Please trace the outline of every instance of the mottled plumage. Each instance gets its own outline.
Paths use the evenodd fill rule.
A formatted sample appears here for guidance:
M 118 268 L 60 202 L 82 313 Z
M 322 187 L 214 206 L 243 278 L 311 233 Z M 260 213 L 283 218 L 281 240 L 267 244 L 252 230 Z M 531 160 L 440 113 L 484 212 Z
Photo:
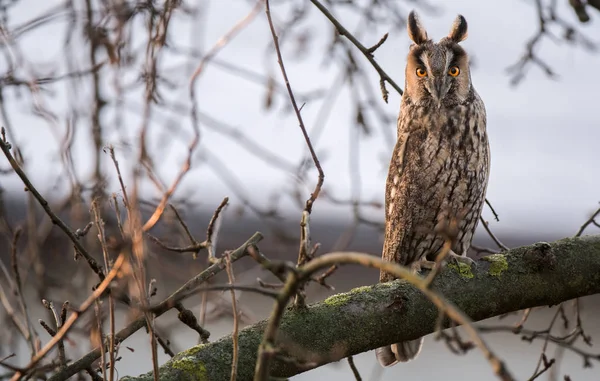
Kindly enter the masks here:
M 489 172 L 489 147 L 487 139 L 485 106 L 471 83 L 468 55 L 458 43 L 467 37 L 467 23 L 463 16 L 457 16 L 448 36 L 436 43 L 432 42 L 413 11 L 408 17 L 408 34 L 413 41 L 407 59 L 405 88 L 398 120 L 398 136 L 391 160 L 386 185 L 385 208 L 385 234 L 382 258 L 406 266 L 418 271 L 423 263 L 434 260 L 441 249 L 447 236 L 444 232 L 451 221 L 457 221 L 454 239 L 449 256 L 469 263 L 466 253 L 470 246 L 484 202 Z M 423 338 L 380 348 L 376 352 L 379 362 L 385 366 L 412 359 L 420 352 Z M 390 274 L 381 271 L 380 282 L 386 282 L 395 278 Z

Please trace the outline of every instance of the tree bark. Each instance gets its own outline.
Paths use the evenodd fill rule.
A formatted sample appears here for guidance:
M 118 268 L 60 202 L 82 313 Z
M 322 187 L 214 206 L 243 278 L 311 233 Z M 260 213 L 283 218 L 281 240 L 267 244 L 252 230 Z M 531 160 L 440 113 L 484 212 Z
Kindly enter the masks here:
M 283 318 L 278 337 L 279 347 L 287 357 L 296 361 L 284 361 L 274 358 L 271 368 L 271 376 L 288 377 L 343 358 L 397 342 L 415 339 L 435 331 L 439 312 L 428 299 L 411 285 L 403 281 L 393 282 L 362 287 L 330 297 L 323 301 L 299 310 L 288 309 Z M 431 287 L 476 321 L 531 307 L 553 305 L 575 298 L 600 293 L 600 236 L 589 236 L 581 238 L 569 238 L 550 243 L 541 243 L 518 248 L 477 261 L 477 267 L 470 268 L 451 264 L 443 268 Z M 180 353 L 160 367 L 160 380 L 230 380 L 233 338 L 229 335 L 209 344 L 196 346 Z M 252 381 L 259 346 L 267 320 L 242 329 L 239 336 L 239 359 L 237 381 Z M 137 377 L 126 377 L 121 380 L 154 380 L 151 372 Z

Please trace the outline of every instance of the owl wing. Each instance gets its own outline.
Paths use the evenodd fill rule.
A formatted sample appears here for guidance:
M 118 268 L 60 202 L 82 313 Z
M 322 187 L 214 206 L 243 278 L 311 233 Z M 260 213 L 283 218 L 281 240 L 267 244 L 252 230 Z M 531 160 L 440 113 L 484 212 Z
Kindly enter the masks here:
M 404 200 L 402 194 L 405 190 L 406 185 L 404 181 L 405 170 L 407 165 L 407 146 L 410 140 L 410 132 L 406 131 L 399 131 L 396 144 L 390 162 L 386 183 L 385 206 L 385 227 L 384 244 L 382 256 L 383 260 L 394 262 L 401 262 L 401 258 L 397 258 L 397 253 L 405 232 L 401 225 L 401 220 L 400 215 L 408 212 L 403 208 Z M 394 278 L 389 274 L 381 272 L 381 281 L 384 282 Z
M 434 246 L 436 242 L 430 242 L 436 219 L 434 215 L 439 208 L 442 200 L 438 200 L 439 186 L 428 174 L 433 170 L 437 170 L 438 162 L 431 163 L 423 157 L 430 158 L 435 150 L 431 143 L 438 141 L 425 128 L 399 130 L 397 142 L 391 159 L 386 184 L 385 208 L 386 218 L 383 252 L 382 259 L 406 266 L 420 259 L 421 254 L 425 254 L 427 248 Z M 380 281 L 384 282 L 394 279 L 390 274 L 382 272 L 380 276 Z M 429 164 L 433 167 L 423 168 Z

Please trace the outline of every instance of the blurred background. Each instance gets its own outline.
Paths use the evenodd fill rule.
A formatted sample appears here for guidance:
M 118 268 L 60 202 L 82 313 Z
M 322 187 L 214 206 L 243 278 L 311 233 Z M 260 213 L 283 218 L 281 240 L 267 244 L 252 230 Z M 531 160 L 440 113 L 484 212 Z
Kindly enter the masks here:
M 236 248 L 259 229 L 265 236 L 259 247 L 269 258 L 297 261 L 301 212 L 317 181 L 317 173 L 290 102 L 279 68 L 262 1 L 231 0 L 161 1 L 83 0 L 2 0 L 0 4 L 0 117 L 13 151 L 31 182 L 75 231 L 89 224 L 91 199 L 101 200 L 108 234 L 118 233 L 115 207 L 124 197 L 109 151 L 112 146 L 127 190 L 137 193 L 143 215 L 148 218 L 169 188 L 175 189 L 169 200 L 200 242 L 204 240 L 209 219 L 225 196 L 230 201 L 220 220 L 216 254 Z M 416 9 L 433 40 L 445 36 L 458 12 L 466 17 L 470 35 L 463 45 L 471 56 L 473 83 L 486 104 L 492 161 L 487 197 L 500 218 L 486 207 L 482 215 L 497 238 L 508 247 L 572 236 L 598 207 L 600 180 L 598 169 L 600 133 L 597 90 L 600 85 L 600 4 L 596 1 L 519 1 L 324 0 L 319 2 L 366 47 L 374 46 L 387 32 L 388 38 L 374 53 L 377 63 L 402 88 L 409 41 L 405 23 L 409 10 Z M 318 254 L 336 250 L 360 251 L 380 255 L 385 176 L 395 139 L 400 94 L 387 82 L 388 102 L 383 101 L 377 72 L 361 52 L 339 33 L 313 2 L 300 0 L 271 0 L 271 8 L 289 80 L 325 176 L 322 192 L 314 205 L 311 221 L 312 240 L 321 244 Z M 83 261 L 72 261 L 73 250 L 2 156 L 0 160 L 0 260 L 11 269 L 11 243 L 16 229 L 22 228 L 17 259 L 31 320 L 49 317 L 39 300 L 47 298 L 59 306 L 67 299 L 78 306 L 98 281 Z M 429 337 L 417 360 L 382 371 L 369 352 L 355 358 L 365 380 L 422 379 L 492 380 L 496 378 L 476 349 L 461 357 L 451 353 L 444 344 Z M 157 280 L 157 302 L 207 266 L 206 254 L 173 253 L 150 241 L 147 245 L 147 272 Z M 523 341 L 519 335 L 499 332 L 487 335 L 492 346 L 521 380 L 534 375 L 543 340 Z M 185 305 L 200 315 L 213 340 L 232 331 L 229 293 L 216 293 L 187 300 Z M 550 345 L 547 354 L 561 360 L 540 379 L 597 380 L 598 372 L 584 367 L 582 354 Z M 152 369 L 147 334 L 140 331 L 125 342 L 117 368 L 119 376 L 142 374 Z M 13 328 L 7 309 L 0 330 L 0 359 L 15 352 L 9 363 L 23 367 L 29 360 L 28 346 Z M 371 270 L 349 267 L 338 270 L 329 281 L 336 293 L 378 281 L 378 273 Z M 156 321 L 161 332 L 169 338 L 174 353 L 198 342 L 171 312 Z M 151 233 L 170 246 L 190 244 L 172 209 L 168 208 Z M 246 325 L 268 316 L 273 301 L 260 296 L 237 292 Z M 320 379 L 353 380 L 348 364 L 340 361 L 293 378 L 299 380 Z M 75 360 L 93 346 L 88 334 L 95 317 L 91 315 L 72 335 L 66 352 Z M 256 278 L 274 281 L 248 258 L 234 265 L 237 284 L 256 284 Z M 580 306 L 587 333 L 598 339 L 598 298 L 588 298 Z M 527 323 L 533 329 L 546 329 L 557 309 L 534 309 Z M 477 248 L 498 251 L 498 246 L 480 225 L 475 242 Z M 308 287 L 309 301 L 319 301 L 334 291 L 313 284 Z M 96 258 L 102 258 L 94 228 L 84 239 Z M 0 272 L 0 283 L 10 305 L 10 271 Z M 522 315 L 516 314 L 488 324 L 515 324 Z M 50 336 L 36 323 L 32 324 L 44 344 Z M 129 317 L 125 308 L 116 310 L 121 327 Z M 598 226 L 590 226 L 586 233 L 598 233 Z M 159 349 L 161 363 L 170 358 Z M 221 275 L 214 283 L 228 281 Z M 572 315 L 572 304 L 564 307 Z

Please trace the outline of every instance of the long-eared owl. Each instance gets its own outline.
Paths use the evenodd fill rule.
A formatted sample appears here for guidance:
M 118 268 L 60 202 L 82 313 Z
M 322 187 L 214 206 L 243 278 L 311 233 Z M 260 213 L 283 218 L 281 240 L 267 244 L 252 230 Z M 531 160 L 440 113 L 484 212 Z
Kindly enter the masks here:
M 407 58 L 405 90 L 402 96 L 397 128 L 397 140 L 390 163 L 385 192 L 385 232 L 382 258 L 411 268 L 416 271 L 436 258 L 448 238 L 447 229 L 454 225 L 449 257 L 466 262 L 473 262 L 466 257 L 481 213 L 488 181 L 490 160 L 486 128 L 486 113 L 484 104 L 472 85 L 468 55 L 459 43 L 467 37 L 467 22 L 461 14 L 456 18 L 448 35 L 436 43 L 429 39 L 426 31 L 413 10 L 408 16 L 408 34 L 412 41 Z M 421 350 L 423 338 L 376 349 L 376 354 L 381 365 L 388 366 L 415 358 Z M 382 270 L 379 282 L 387 282 L 395 278 Z

